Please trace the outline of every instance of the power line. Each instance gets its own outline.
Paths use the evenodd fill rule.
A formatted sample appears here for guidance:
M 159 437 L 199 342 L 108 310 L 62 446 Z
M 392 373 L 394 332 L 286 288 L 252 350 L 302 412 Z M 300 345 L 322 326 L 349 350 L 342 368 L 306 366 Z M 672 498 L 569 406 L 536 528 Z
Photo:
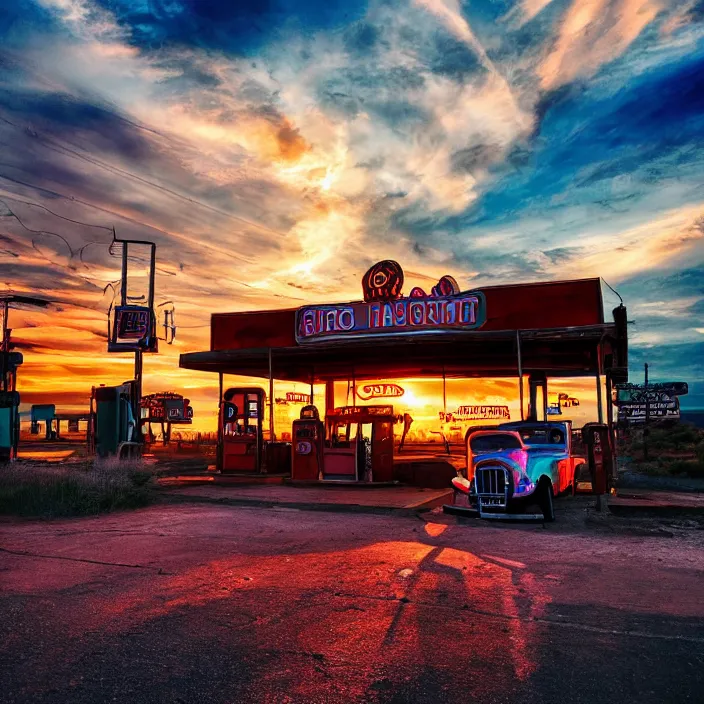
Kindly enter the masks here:
M 130 172 L 64 146 L 41 133 L 33 130 L 41 146 L 64 155 L 70 155 L 116 174 L 132 179 L 168 194 L 176 198 L 196 205 L 233 220 L 270 233 L 285 238 L 286 234 L 275 230 L 269 227 L 221 210 L 204 202 L 191 198 L 169 188 L 148 180 Z M 22 127 L 4 118 L 0 119 L 17 129 L 22 130 Z
M 607 282 L 602 278 L 602 280 L 607 287 L 619 298 L 621 305 L 623 305 L 623 300 L 620 294 Z
M 176 239 L 188 239 L 183 236 L 180 236 L 156 226 L 146 224 L 126 215 L 114 212 L 108 209 L 73 196 L 68 196 L 63 193 L 7 176 L 6 174 L 0 173 L 0 178 L 9 181 L 18 185 L 27 187 L 45 193 L 54 198 L 61 198 L 65 200 L 83 205 L 87 207 L 109 215 L 117 219 L 128 222 L 143 228 L 148 228 L 163 235 Z M 207 242 L 199 242 L 200 246 L 228 256 L 246 263 L 250 264 L 254 261 L 229 250 L 224 251 L 220 248 L 209 246 Z M 0 162 L 0 166 L 9 166 L 16 169 L 15 165 Z
M 107 226 L 87 223 L 61 215 L 40 204 L 23 200 L 14 196 L 9 196 L 5 194 L 2 196 L 11 200 L 42 209 L 54 216 L 66 221 L 83 226 L 102 229 L 112 232 L 112 228 Z

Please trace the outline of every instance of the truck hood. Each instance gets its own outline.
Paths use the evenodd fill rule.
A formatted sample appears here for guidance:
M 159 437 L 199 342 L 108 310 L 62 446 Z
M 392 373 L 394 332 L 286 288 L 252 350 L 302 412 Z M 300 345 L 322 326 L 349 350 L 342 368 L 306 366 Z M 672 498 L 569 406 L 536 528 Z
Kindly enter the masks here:
M 530 493 L 542 475 L 551 476 L 554 463 L 566 457 L 567 453 L 561 448 L 553 448 L 546 446 L 538 446 L 522 449 L 507 450 L 496 452 L 478 453 L 473 456 L 473 466 L 475 471 L 480 468 L 495 461 L 499 461 L 511 469 L 513 488 L 518 493 Z

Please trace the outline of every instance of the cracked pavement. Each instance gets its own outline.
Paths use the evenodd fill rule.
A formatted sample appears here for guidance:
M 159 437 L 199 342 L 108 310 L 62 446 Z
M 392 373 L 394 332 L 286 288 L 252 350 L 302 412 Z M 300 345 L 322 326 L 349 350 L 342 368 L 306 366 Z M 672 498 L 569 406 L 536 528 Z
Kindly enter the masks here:
M 704 679 L 704 609 L 701 586 L 704 569 L 704 533 L 695 522 L 629 532 L 565 521 L 549 525 L 487 525 L 432 513 L 416 517 L 311 512 L 294 510 L 183 504 L 90 518 L 46 522 L 5 520 L 0 523 L 1 702 L 400 702 L 594 702 L 617 698 L 621 702 L 701 702 Z

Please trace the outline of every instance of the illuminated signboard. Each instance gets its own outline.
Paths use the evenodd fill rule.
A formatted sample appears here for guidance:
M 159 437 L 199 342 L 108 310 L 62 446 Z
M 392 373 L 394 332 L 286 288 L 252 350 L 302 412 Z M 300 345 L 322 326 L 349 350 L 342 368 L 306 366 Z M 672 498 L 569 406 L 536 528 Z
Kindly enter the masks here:
M 394 398 L 403 396 L 404 390 L 401 386 L 391 383 L 380 383 L 376 384 L 366 384 L 362 386 L 356 386 L 356 395 L 362 400 L 368 400 L 378 398 Z
M 479 291 L 449 297 L 431 298 L 406 298 L 389 302 L 355 303 L 344 305 L 331 305 L 309 306 L 298 309 L 296 317 L 296 340 L 300 343 L 344 338 L 349 336 L 394 335 L 412 334 L 416 332 L 431 332 L 469 330 L 481 327 L 485 320 L 485 298 Z
M 308 394 L 297 392 L 287 392 L 284 398 L 278 397 L 275 399 L 275 403 L 281 405 L 296 404 L 309 405 L 311 402 L 310 394 Z
M 510 420 L 510 412 L 508 406 L 481 405 L 464 405 L 459 407 L 453 412 L 449 413 L 439 412 L 440 418 L 446 422 L 456 422 L 480 420 Z
M 118 330 L 118 337 L 125 340 L 130 339 L 136 340 L 145 337 L 149 332 L 150 318 L 149 309 L 138 308 L 134 309 L 123 307 L 116 310 L 116 323 Z
M 403 272 L 397 263 L 389 260 L 374 265 L 363 277 L 364 302 L 335 305 L 313 305 L 300 308 L 296 315 L 296 339 L 299 345 L 317 341 L 381 335 L 406 335 L 421 332 L 433 332 L 470 330 L 482 327 L 486 318 L 486 305 L 483 293 L 476 291 L 460 293 L 458 283 L 451 277 L 444 275 L 428 295 L 416 286 L 409 297 L 402 297 Z
M 134 351 L 153 352 L 157 351 L 158 342 L 155 332 L 155 318 L 152 310 L 143 306 L 128 305 L 115 307 L 111 338 L 108 342 L 108 352 Z
M 360 407 L 342 407 L 335 409 L 332 415 L 343 416 L 365 415 L 384 416 L 393 416 L 393 406 L 362 406 Z

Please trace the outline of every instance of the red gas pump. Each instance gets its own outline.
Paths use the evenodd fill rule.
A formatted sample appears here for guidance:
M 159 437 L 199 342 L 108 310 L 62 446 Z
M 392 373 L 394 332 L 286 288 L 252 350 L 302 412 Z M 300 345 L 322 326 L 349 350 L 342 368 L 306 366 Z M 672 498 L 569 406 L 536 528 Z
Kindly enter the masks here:
M 614 453 L 610 438 L 609 429 L 606 424 L 598 423 L 588 423 L 582 428 L 583 439 L 586 445 L 588 461 L 592 481 L 593 493 L 600 496 L 608 493 L 613 483 L 614 475 Z
M 263 427 L 265 404 L 265 392 L 259 387 L 247 387 L 245 388 L 230 388 L 224 393 L 220 413 L 220 417 L 222 444 L 219 459 L 219 469 L 223 472 L 261 472 L 263 450 Z
M 321 476 L 323 465 L 324 425 L 320 420 L 317 408 L 309 405 L 304 407 L 301 411 L 299 419 L 294 421 L 292 425 L 292 456 L 291 475 L 293 480 L 318 480 Z

